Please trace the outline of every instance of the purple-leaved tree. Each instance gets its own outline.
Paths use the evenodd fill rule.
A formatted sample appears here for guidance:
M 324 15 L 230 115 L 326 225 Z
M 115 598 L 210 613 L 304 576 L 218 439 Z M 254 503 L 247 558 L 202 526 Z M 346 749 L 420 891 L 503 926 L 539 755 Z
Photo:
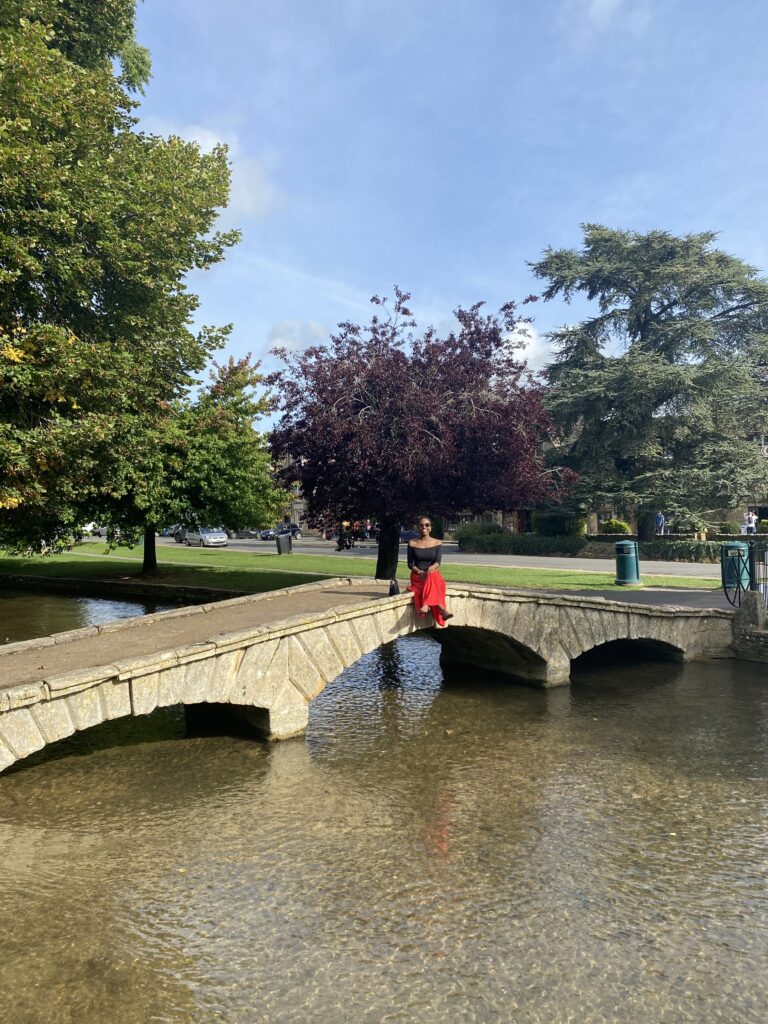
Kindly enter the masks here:
M 432 326 L 420 332 L 408 306 L 410 295 L 396 288 L 391 310 L 379 296 L 371 299 L 376 309 L 369 324 L 342 323 L 327 344 L 292 353 L 274 350 L 285 366 L 267 379 L 277 392 L 278 407 L 282 415 L 271 435 L 272 452 L 284 483 L 300 482 L 310 523 L 375 516 L 381 526 L 376 578 L 393 579 L 397 569 L 400 525 L 422 512 L 434 514 L 461 511 L 509 510 L 556 498 L 567 486 L 570 477 L 546 467 L 540 450 L 552 427 L 542 402 L 543 386 L 536 382 L 519 356 L 520 341 L 514 341 L 515 331 L 528 321 L 518 317 L 514 303 L 504 305 L 496 316 L 481 313 L 482 304 L 455 311 L 456 328 L 441 337 Z

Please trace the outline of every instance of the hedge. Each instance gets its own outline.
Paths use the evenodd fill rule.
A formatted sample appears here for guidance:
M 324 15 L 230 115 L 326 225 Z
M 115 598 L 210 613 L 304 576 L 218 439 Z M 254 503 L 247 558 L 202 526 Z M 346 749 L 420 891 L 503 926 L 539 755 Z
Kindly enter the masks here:
M 494 524 L 468 524 L 459 528 L 456 535 L 460 551 L 470 553 L 486 553 L 544 555 L 575 555 L 586 545 L 586 537 L 552 537 L 529 533 L 512 533 Z

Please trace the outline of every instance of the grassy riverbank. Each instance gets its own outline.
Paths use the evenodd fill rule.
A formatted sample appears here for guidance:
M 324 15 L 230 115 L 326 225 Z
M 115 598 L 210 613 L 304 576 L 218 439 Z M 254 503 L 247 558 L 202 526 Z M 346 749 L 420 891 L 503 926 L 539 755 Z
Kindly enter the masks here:
M 372 577 L 376 565 L 373 558 L 294 554 L 289 556 L 224 549 L 205 549 L 163 546 L 158 551 L 159 573 L 152 580 L 170 585 L 207 587 L 248 592 L 263 592 L 334 576 Z M 85 579 L 129 579 L 140 572 L 141 549 L 119 548 L 107 554 L 100 544 L 89 543 L 71 552 L 55 556 L 28 558 L 0 557 L 0 587 L 3 575 L 13 574 L 46 577 L 75 577 Z M 446 563 L 442 568 L 447 581 L 527 588 L 630 591 L 637 588 L 615 586 L 613 571 L 602 572 L 537 568 L 513 568 Z M 644 575 L 645 589 L 679 587 L 698 589 L 717 589 L 718 580 L 672 576 Z M 408 575 L 407 566 L 401 561 L 398 577 L 405 580 Z

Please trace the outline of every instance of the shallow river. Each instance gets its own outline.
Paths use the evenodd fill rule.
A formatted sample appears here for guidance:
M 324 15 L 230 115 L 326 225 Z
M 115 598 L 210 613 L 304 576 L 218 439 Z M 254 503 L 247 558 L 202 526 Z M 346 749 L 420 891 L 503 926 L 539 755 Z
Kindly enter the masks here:
M 162 611 L 179 605 L 150 599 L 108 599 L 101 597 L 78 597 L 65 593 L 43 593 L 21 589 L 0 588 L 0 646 L 6 643 L 39 637 L 134 616 Z
M 492 1022 L 763 1023 L 768 993 L 768 916 L 766 912 L 768 689 L 764 667 L 742 663 L 594 665 L 575 674 L 573 687 L 541 692 L 478 676 L 443 686 L 434 642 L 413 637 L 367 657 L 326 689 L 312 706 L 307 738 L 271 745 L 234 737 L 185 737 L 183 718 L 176 709 L 131 722 L 112 723 L 66 742 L 0 776 L 0 850 L 2 861 L 0 992 L 3 1019 L 16 1024 L 191 1022 L 349 1024 Z

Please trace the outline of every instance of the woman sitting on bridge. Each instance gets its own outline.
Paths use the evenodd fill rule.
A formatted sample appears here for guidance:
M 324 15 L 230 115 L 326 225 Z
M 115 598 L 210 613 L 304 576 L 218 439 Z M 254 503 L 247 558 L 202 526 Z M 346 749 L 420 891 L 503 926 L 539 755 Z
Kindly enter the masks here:
M 407 550 L 408 564 L 411 571 L 409 591 L 414 594 L 414 605 L 420 617 L 431 611 L 437 628 L 445 628 L 446 620 L 453 616 L 446 608 L 446 583 L 440 571 L 442 552 L 442 542 L 431 537 L 431 521 L 426 517 L 421 517 L 418 521 L 419 537 L 409 541 Z

